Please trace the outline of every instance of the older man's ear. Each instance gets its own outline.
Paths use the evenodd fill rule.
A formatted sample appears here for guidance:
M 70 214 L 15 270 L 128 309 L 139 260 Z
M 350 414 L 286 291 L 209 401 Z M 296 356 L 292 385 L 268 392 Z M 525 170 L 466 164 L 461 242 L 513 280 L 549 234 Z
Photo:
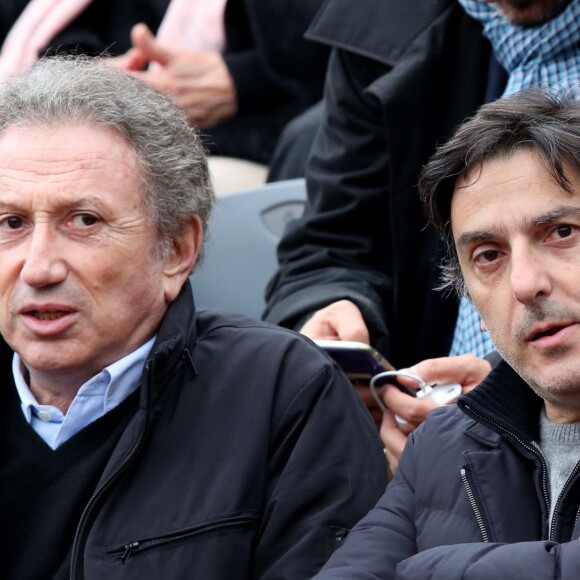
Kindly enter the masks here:
M 167 303 L 171 302 L 176 298 L 189 275 L 200 254 L 203 237 L 203 226 L 199 216 L 193 216 L 182 232 L 174 238 L 172 246 L 164 259 L 165 263 L 164 272 L 164 296 Z

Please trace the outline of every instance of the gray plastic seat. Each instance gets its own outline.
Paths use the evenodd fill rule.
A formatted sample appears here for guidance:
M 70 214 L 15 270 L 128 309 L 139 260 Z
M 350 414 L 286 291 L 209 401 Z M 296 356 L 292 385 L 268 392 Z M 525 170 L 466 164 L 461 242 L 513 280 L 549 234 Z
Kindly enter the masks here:
M 306 188 L 304 178 L 266 184 L 258 188 L 229 193 L 218 198 L 210 224 L 203 263 L 191 276 L 196 306 L 200 308 L 217 308 L 259 318 L 265 306 L 264 295 L 266 284 L 277 268 L 276 247 L 287 223 L 301 216 L 304 210 L 306 199 Z

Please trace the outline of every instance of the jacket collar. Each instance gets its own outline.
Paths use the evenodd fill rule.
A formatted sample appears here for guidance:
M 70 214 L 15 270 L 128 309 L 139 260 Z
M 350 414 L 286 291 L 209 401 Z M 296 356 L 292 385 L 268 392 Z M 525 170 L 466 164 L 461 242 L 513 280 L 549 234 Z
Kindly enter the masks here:
M 366 56 L 392 66 L 398 62 L 413 41 L 439 18 L 444 16 L 449 10 L 458 9 L 456 0 L 406 0 L 399 2 L 380 0 L 363 0 L 355 4 L 350 0 L 330 0 L 323 5 L 306 33 L 306 38 Z M 380 26 L 368 26 L 373 22 L 381 22 Z
M 542 400 L 527 384 L 503 359 L 476 389 L 459 398 L 458 403 L 459 408 L 468 415 L 480 422 L 479 416 L 496 425 L 495 431 L 508 431 L 527 441 L 537 440 L 539 435 L 539 414 L 544 404 Z
M 189 280 L 184 285 L 175 301 L 170 304 L 158 330 L 157 337 L 145 365 L 144 380 L 141 399 L 143 406 L 154 405 L 158 400 L 161 394 L 172 384 L 180 384 L 186 373 L 193 379 L 197 374 L 191 355 L 197 339 L 195 310 L 191 286 Z

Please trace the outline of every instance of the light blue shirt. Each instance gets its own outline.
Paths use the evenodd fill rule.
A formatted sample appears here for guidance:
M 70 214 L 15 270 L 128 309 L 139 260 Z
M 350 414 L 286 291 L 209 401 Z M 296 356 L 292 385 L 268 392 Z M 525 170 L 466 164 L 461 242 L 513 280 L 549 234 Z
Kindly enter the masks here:
M 87 426 L 115 408 L 120 404 L 139 387 L 145 363 L 155 340 L 154 337 L 139 348 L 104 369 L 81 386 L 65 415 L 58 408 L 48 405 L 40 405 L 31 392 L 24 375 L 24 365 L 18 354 L 14 354 L 12 369 L 16 387 L 21 401 L 21 407 L 26 420 L 44 441 L 54 450 Z

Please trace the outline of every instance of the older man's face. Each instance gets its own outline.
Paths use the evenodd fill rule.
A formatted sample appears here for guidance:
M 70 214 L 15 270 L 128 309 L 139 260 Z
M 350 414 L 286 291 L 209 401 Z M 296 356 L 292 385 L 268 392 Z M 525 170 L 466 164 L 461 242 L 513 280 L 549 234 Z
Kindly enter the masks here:
M 0 139 L 0 330 L 7 341 L 21 356 L 33 376 L 63 377 L 63 381 L 85 380 L 136 348 L 154 333 L 170 301 L 179 291 L 167 270 L 166 260 L 156 257 L 157 231 L 143 204 L 135 156 L 128 144 L 112 129 L 87 126 L 66 126 L 59 128 L 10 128 Z
M 516 24 L 524 26 L 532 26 L 544 23 L 555 16 L 568 4 L 569 0 L 485 0 L 489 3 L 496 5 L 505 18 Z
M 452 228 L 462 270 L 468 290 L 501 354 L 546 402 L 547 412 L 552 419 L 580 421 L 580 175 L 572 171 L 568 173 L 575 195 L 568 195 L 550 177 L 542 159 L 532 151 L 521 151 L 506 159 L 495 159 L 484 163 L 481 174 L 474 172 L 458 181 L 452 201 Z

